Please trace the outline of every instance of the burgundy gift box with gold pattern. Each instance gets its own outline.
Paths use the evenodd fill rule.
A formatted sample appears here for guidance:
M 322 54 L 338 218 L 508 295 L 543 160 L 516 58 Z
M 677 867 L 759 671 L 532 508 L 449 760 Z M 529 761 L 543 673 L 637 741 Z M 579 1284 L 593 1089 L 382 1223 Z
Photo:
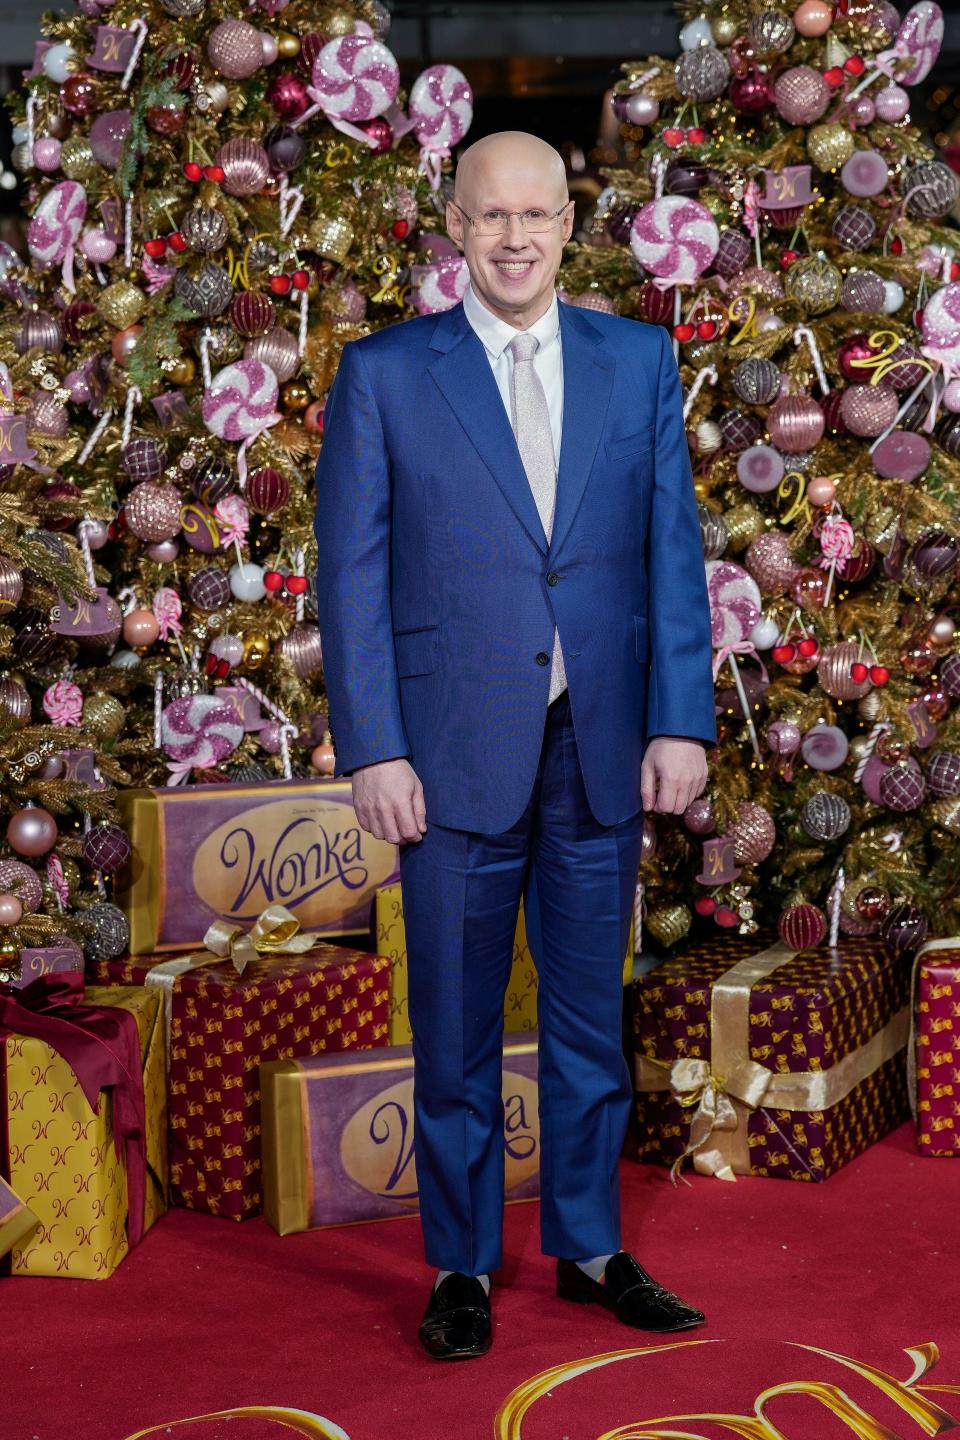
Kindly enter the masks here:
M 95 978 L 115 984 L 163 984 L 169 1025 L 170 1167 L 173 1203 L 240 1220 L 257 1213 L 262 1208 L 259 1064 L 265 1062 L 313 1055 L 326 1051 L 363 1050 L 387 1045 L 389 1014 L 389 958 L 345 947 L 319 944 L 304 954 L 262 954 L 248 962 L 241 977 L 228 959 L 170 975 L 177 963 L 162 954 L 94 963 Z
M 913 1055 L 915 1083 L 915 1107 L 918 1145 L 922 1154 L 929 1156 L 960 1156 L 960 935 L 927 942 L 917 953 L 915 960 L 915 1026 Z
M 838 946 L 795 951 L 773 937 L 731 935 L 700 939 L 638 980 L 634 987 L 635 1070 L 640 1158 L 679 1167 L 689 1155 L 698 1171 L 730 1180 L 743 1173 L 808 1181 L 824 1180 L 908 1117 L 905 1051 L 909 1030 L 909 965 L 891 960 L 878 939 L 845 937 Z

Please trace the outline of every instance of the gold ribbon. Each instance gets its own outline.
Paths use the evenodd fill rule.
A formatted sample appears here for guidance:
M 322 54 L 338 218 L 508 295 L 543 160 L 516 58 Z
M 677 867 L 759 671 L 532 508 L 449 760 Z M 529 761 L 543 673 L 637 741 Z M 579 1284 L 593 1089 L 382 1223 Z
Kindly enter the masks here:
M 643 1092 L 670 1091 L 684 1108 L 695 1108 L 687 1148 L 670 1170 L 675 1183 L 684 1159 L 692 1155 L 696 1172 L 735 1182 L 737 1173 L 750 1173 L 747 1113 L 760 1107 L 799 1111 L 830 1109 L 905 1045 L 909 1033 L 910 1007 L 906 1006 L 869 1041 L 826 1071 L 776 1073 L 749 1058 L 749 1013 L 752 987 L 799 953 L 780 941 L 766 950 L 738 962 L 715 981 L 711 996 L 711 1061 L 681 1057 L 671 1063 L 636 1054 L 635 1059 L 636 1089 Z
M 911 1019 L 907 1051 L 907 1077 L 909 1101 L 912 1115 L 916 1122 L 917 1115 L 916 1021 L 920 961 L 926 954 L 943 950 L 955 950 L 958 956 L 958 968 L 960 968 L 960 935 L 929 940 L 919 947 L 914 958 L 910 987 L 911 1007 Z
M 271 904 L 264 909 L 249 931 L 245 931 L 241 925 L 221 919 L 213 921 L 203 936 L 204 950 L 162 961 L 151 969 L 145 978 L 146 985 L 160 987 L 163 991 L 168 1067 L 169 1063 L 172 1012 L 172 997 L 176 981 L 182 975 L 198 968 L 230 960 L 237 975 L 242 976 L 248 963 L 260 954 L 271 953 L 302 954 L 314 947 L 317 936 L 300 932 L 300 923 L 290 910 L 279 904 Z

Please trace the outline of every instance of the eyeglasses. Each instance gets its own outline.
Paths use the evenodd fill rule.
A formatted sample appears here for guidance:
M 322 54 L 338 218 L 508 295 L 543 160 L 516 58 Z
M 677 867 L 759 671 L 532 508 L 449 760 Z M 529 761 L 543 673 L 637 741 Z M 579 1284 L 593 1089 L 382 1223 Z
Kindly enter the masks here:
M 510 212 L 494 209 L 488 210 L 477 216 L 471 216 L 456 202 L 452 202 L 470 224 L 476 236 L 498 235 L 507 233 L 512 215 L 517 215 L 524 233 L 542 233 L 550 230 L 572 201 L 568 201 L 555 212 L 549 213 L 537 208 L 532 208 L 522 212 Z

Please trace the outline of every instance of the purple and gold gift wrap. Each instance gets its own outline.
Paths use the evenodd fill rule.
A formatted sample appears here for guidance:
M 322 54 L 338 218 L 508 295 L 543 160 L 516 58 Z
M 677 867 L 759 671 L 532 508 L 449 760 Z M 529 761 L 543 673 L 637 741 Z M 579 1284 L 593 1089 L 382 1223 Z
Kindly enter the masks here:
M 635 1079 L 640 1159 L 669 1164 L 676 1174 L 689 1156 L 697 1172 L 732 1181 L 738 1173 L 820 1182 L 885 1135 L 909 1115 L 904 1052 L 909 1034 L 909 968 L 890 959 L 879 940 L 849 937 L 833 948 L 793 949 L 778 941 L 736 936 L 717 936 L 700 940 L 634 982 Z
M 5 1181 L 0 1176 L 0 1259 L 34 1231 L 40 1223 L 38 1216 L 24 1204 Z
M 129 1252 L 131 1228 L 144 1234 L 167 1209 L 167 1125 L 164 1041 L 160 996 L 142 988 L 87 987 L 82 1001 L 85 1005 L 120 1008 L 134 1016 L 139 1037 L 144 1102 L 146 1169 L 141 1218 L 130 1213 L 126 1151 L 116 1144 L 113 1092 L 103 1090 L 94 1110 L 68 1061 L 45 1041 L 33 1036 L 7 1033 L 3 1040 L 5 1065 L 7 1166 L 11 1187 L 37 1219 L 36 1227 L 11 1247 L 12 1275 L 99 1279 L 109 1277 Z
M 406 942 L 400 881 L 380 885 L 376 893 L 374 942 L 377 951 L 391 959 L 390 988 L 390 1024 L 389 1045 L 394 1046 L 412 1043 L 412 1034 L 408 1012 L 408 979 Z M 538 976 L 528 940 L 524 910 L 521 901 L 513 949 L 513 961 L 504 1001 L 504 1028 L 509 1034 L 535 1030 L 538 1024 L 537 1005 Z M 623 982 L 626 986 L 632 978 L 634 966 L 634 928 L 632 920 L 624 964 Z
M 405 1044 L 364 1056 L 334 1055 L 262 1065 L 264 1201 L 265 1219 L 282 1235 L 322 1227 L 393 1218 L 419 1213 L 414 1150 L 413 1047 Z M 506 1203 L 539 1196 L 538 1040 L 536 1031 L 504 1039 L 503 1080 Z
M 210 924 L 218 919 L 249 927 L 271 903 L 291 909 L 304 930 L 323 936 L 369 935 L 375 888 L 396 871 L 397 847 L 374 838 L 359 827 L 352 804 L 351 780 L 318 779 L 249 784 L 183 785 L 162 789 L 120 791 L 117 799 L 134 848 L 130 862 L 118 876 L 117 900 L 130 922 L 130 953 L 139 955 L 200 945 Z
M 364 951 L 324 944 L 313 945 L 313 936 L 287 936 L 310 946 L 303 954 L 277 949 L 243 955 L 245 936 L 221 946 L 231 927 L 215 926 L 208 938 L 220 949 L 173 957 L 158 955 L 96 962 L 96 977 L 124 984 L 144 984 L 162 993 L 167 1018 L 171 1196 L 174 1204 L 240 1220 L 258 1213 L 262 1205 L 259 1065 L 264 1062 L 387 1045 L 389 959 Z
M 917 952 L 914 964 L 914 1034 L 910 1051 L 911 1073 L 911 1096 L 917 1127 L 917 1141 L 920 1153 L 927 1156 L 960 1157 L 960 935 L 927 941 Z

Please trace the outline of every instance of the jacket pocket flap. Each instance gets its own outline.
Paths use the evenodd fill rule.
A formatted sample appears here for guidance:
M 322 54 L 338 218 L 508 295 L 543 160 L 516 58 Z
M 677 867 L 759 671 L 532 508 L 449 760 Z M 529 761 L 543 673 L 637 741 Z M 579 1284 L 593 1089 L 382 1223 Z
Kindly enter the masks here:
M 649 623 L 646 616 L 634 616 L 635 638 L 635 652 L 637 661 L 646 661 L 649 657 Z
M 438 626 L 433 626 L 420 629 L 395 633 L 394 640 L 398 674 L 401 677 L 430 673 L 436 668 L 438 647 Z
M 637 453 L 652 452 L 653 446 L 653 438 L 649 429 L 631 434 L 607 438 L 604 443 L 605 452 L 608 459 L 616 459 Z

